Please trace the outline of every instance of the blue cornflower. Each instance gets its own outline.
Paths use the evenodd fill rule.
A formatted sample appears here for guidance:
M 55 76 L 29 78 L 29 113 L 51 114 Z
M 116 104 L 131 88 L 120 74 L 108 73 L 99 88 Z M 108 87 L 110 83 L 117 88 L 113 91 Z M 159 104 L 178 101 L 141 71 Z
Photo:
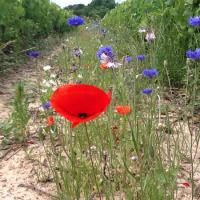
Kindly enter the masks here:
M 194 59 L 192 60 L 196 60 L 200 59 L 200 48 L 195 48 L 197 49 L 193 51 L 190 49 L 186 52 L 186 56 L 189 58 Z
M 143 94 L 151 94 L 153 91 L 154 90 L 150 88 L 146 88 L 142 90 Z
M 51 104 L 49 100 L 48 102 L 47 102 L 43 104 L 42 105 L 43 108 L 45 109 L 49 109 L 51 106 Z
M 113 50 L 112 46 L 106 45 L 101 47 L 100 47 L 98 51 L 96 52 L 96 56 L 100 59 L 101 59 L 101 55 L 104 54 L 110 58 L 112 59 L 114 57 Z
M 28 51 L 27 54 L 29 57 L 36 58 L 42 54 L 38 51 L 32 50 L 33 51 Z
M 141 54 L 142 55 L 138 55 L 137 58 L 137 59 L 141 61 L 145 59 L 145 55 Z
M 132 61 L 132 57 L 130 56 L 125 56 L 125 62 L 130 63 Z
M 191 16 L 188 21 L 188 23 L 192 26 L 200 26 L 200 16 L 195 16 L 193 17 Z
M 71 16 L 73 17 L 69 17 L 67 20 L 68 25 L 73 26 L 77 26 L 81 25 L 85 23 L 85 21 L 82 17 L 78 16 Z
M 144 76 L 149 78 L 153 78 L 153 77 L 158 75 L 158 73 L 157 69 L 153 68 L 151 69 L 145 69 L 143 70 L 143 74 Z

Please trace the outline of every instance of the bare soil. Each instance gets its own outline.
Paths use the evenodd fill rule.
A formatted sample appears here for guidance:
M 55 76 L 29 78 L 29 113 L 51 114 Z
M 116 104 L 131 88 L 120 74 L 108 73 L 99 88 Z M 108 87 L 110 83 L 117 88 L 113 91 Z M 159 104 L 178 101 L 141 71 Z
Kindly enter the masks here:
M 12 145 L 12 148 L 1 150 L 0 155 L 0 200 L 50 200 L 53 192 L 54 185 L 50 182 L 44 183 L 38 180 L 38 177 L 34 170 L 37 164 L 30 160 L 22 147 L 18 145 Z M 34 85 L 37 81 L 37 77 L 35 65 L 34 61 L 30 59 L 28 63 L 20 67 L 19 69 L 11 71 L 7 76 L 0 78 L 0 121 L 8 118 L 12 111 L 12 108 L 10 104 L 14 95 L 15 84 L 20 80 L 23 80 L 27 86 Z M 41 68 L 46 65 L 62 50 L 62 45 L 52 51 L 50 55 L 39 58 L 38 64 Z M 31 144 L 26 148 L 26 152 L 32 149 L 39 155 L 43 154 L 43 149 L 41 145 L 36 142 L 36 144 Z M 3 134 L 0 129 L 0 143 L 3 138 Z M 33 102 L 32 106 L 37 105 L 39 102 Z M 27 91 L 29 88 L 26 88 Z

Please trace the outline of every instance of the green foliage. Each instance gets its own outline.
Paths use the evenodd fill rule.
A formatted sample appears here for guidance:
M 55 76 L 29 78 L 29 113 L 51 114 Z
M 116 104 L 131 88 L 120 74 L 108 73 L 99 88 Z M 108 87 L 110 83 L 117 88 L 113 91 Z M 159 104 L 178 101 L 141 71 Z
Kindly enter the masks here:
M 83 4 L 76 4 L 74 5 L 70 5 L 64 9 L 68 9 L 73 10 L 73 14 L 75 15 L 82 16 L 86 16 L 86 12 L 87 14 L 86 9 L 86 7 L 88 7 Z
M 15 97 L 13 103 L 13 107 L 14 111 L 13 112 L 8 120 L 4 121 L 1 128 L 3 129 L 6 138 L 11 139 L 17 141 L 24 141 L 27 135 L 26 134 L 26 130 L 27 124 L 30 118 L 30 115 L 28 111 L 28 100 L 27 95 L 26 95 L 24 90 L 24 86 L 23 82 L 20 81 L 16 86 Z
M 9 0 L 11 1 L 0 1 L 0 43 L 2 42 L 6 42 L 10 40 L 15 39 L 19 30 L 19 26 L 21 23 L 21 22 L 20 18 L 23 17 L 24 13 L 24 10 L 19 1 L 13 0 Z
M 53 32 L 62 33 L 69 30 L 69 28 L 66 24 L 66 20 L 70 13 L 69 11 L 61 9 L 60 7 L 53 3 L 48 0 L 22 0 L 18 1 L 14 0 L 4 1 L 0 1 L 0 45 L 12 40 L 16 40 L 15 47 L 26 47 L 31 44 L 37 39 L 46 37 Z
M 140 33 L 138 33 L 138 29 L 142 27 L 149 28 L 155 30 L 156 38 L 153 49 L 156 59 L 153 64 L 157 66 L 157 67 L 161 73 L 163 79 L 166 83 L 166 78 L 167 74 L 163 67 L 164 60 L 167 61 L 167 70 L 171 80 L 171 84 L 175 86 L 182 84 L 182 81 L 186 72 L 184 67 L 185 63 L 185 53 L 188 48 L 195 48 L 200 40 L 194 38 L 200 38 L 198 31 L 188 25 L 188 20 L 189 16 L 198 15 L 200 14 L 199 2 L 197 1 L 182 0 L 178 1 L 174 0 L 151 0 L 147 1 L 135 0 L 129 0 L 124 3 L 119 5 L 108 13 L 103 20 L 104 25 L 105 25 L 115 32 L 121 32 L 121 38 L 126 37 L 126 41 L 129 38 L 136 41 L 140 37 Z M 129 36 L 127 36 L 127 32 L 130 32 Z M 127 29 L 127 31 L 122 31 Z

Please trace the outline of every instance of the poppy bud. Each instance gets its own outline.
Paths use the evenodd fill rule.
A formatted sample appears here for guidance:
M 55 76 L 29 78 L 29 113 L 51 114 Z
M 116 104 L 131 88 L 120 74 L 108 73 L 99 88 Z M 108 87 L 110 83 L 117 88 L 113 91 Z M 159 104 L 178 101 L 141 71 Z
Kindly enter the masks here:
M 125 115 L 131 112 L 131 107 L 127 105 L 119 105 L 115 107 L 116 111 L 120 114 L 123 115 Z
M 47 123 L 50 127 L 51 126 L 54 124 L 54 118 L 51 114 L 50 117 L 49 115 L 47 119 Z

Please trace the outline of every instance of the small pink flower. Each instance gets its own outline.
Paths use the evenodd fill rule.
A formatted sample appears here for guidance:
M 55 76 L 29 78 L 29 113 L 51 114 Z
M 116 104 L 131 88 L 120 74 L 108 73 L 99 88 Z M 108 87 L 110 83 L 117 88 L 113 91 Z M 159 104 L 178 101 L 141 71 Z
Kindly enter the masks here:
M 149 42 L 150 41 L 152 41 L 156 39 L 155 33 L 152 31 L 148 31 L 150 32 L 147 32 L 145 39 Z

